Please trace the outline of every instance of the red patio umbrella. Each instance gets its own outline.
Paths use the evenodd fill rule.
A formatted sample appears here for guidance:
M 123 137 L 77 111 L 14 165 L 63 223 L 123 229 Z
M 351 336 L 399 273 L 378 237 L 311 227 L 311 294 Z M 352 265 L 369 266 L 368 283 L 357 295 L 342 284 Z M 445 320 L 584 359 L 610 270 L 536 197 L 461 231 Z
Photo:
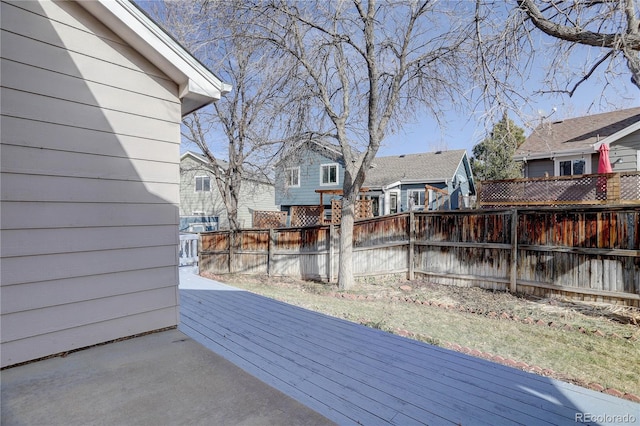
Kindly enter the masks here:
M 600 154 L 599 158 L 598 171 L 599 174 L 604 173 L 612 173 L 613 171 L 610 163 L 609 156 L 609 146 L 603 143 L 599 149 Z
M 612 173 L 612 169 L 609 158 L 609 148 L 607 144 L 602 144 L 599 149 L 599 157 L 598 172 L 599 174 L 606 173 Z M 603 176 L 598 177 L 597 184 L 597 193 L 596 197 L 600 199 L 606 199 L 607 183 L 607 179 Z

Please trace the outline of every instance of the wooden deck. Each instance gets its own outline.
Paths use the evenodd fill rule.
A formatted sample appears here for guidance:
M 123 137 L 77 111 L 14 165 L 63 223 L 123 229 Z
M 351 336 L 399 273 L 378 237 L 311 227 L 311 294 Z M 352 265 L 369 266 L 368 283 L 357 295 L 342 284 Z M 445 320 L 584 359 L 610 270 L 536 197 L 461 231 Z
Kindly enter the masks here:
M 400 425 L 425 424 L 499 425 L 504 424 L 576 424 L 576 414 L 635 416 L 635 422 L 640 422 L 640 405 L 604 394 L 380 331 L 290 305 L 244 291 L 221 287 L 209 290 L 181 289 L 181 331 L 270 385 L 287 394 L 339 424 L 396 424 Z

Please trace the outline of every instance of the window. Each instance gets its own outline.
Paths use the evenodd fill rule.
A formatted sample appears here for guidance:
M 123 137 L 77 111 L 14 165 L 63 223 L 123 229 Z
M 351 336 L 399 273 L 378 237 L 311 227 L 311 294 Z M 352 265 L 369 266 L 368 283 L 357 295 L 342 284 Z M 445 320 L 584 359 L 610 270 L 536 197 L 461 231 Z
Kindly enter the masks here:
M 300 187 L 300 169 L 301 168 L 298 167 L 294 168 L 289 168 L 285 170 L 286 182 L 286 186 L 289 187 Z
M 571 175 L 579 175 L 584 174 L 585 164 L 585 160 L 568 160 L 564 161 L 560 161 L 560 176 Z
M 196 176 L 195 179 L 195 192 L 207 192 L 211 191 L 211 186 L 210 177 L 206 176 Z
M 394 214 L 398 212 L 397 202 L 398 198 L 398 194 L 396 193 L 390 193 L 389 202 L 389 214 Z
M 424 208 L 425 204 L 425 190 L 408 190 L 408 202 L 409 210 L 413 209 L 414 210 L 421 208 Z
M 580 157 L 570 157 L 560 158 L 555 161 L 555 176 L 563 176 L 578 175 L 587 174 L 591 173 L 590 157 L 586 156 L 584 158 Z
M 338 184 L 338 164 L 322 164 L 320 172 L 320 185 L 331 185 Z

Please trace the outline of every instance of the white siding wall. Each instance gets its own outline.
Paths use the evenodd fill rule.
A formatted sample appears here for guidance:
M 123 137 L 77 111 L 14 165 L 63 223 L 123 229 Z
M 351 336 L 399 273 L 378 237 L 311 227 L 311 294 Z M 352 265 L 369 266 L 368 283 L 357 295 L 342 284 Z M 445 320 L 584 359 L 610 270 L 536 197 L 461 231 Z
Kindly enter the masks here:
M 4 366 L 155 329 L 178 324 L 177 273 L 177 234 L 179 191 L 179 124 L 181 119 L 177 85 L 74 2 L 2 2 L 1 183 L 1 362 Z
M 204 212 L 204 216 L 219 216 L 220 226 L 223 222 L 227 227 L 228 225 L 226 210 L 222 199 L 216 185 L 215 179 L 210 171 L 199 162 L 187 157 L 181 161 L 180 182 L 180 216 L 189 216 L 194 214 L 194 212 Z M 195 176 L 210 176 L 211 191 L 205 192 L 195 192 Z
M 197 212 L 204 212 L 204 216 L 217 216 L 219 220 L 219 229 L 228 229 L 229 225 L 227 213 L 222 197 L 218 189 L 212 172 L 198 161 L 186 157 L 181 161 L 180 215 L 189 216 Z M 238 217 L 242 228 L 252 227 L 252 215 L 254 210 L 277 210 L 275 203 L 275 190 L 273 185 L 249 180 L 243 180 L 241 188 L 241 192 L 238 209 Z M 211 192 L 195 192 L 195 176 L 209 176 L 211 180 Z

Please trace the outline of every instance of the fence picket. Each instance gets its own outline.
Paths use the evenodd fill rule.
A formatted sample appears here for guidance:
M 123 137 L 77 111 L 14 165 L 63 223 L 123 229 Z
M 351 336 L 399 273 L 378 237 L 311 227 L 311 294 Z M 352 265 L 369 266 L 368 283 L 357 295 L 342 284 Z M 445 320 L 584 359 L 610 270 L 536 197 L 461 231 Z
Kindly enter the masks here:
M 640 216 L 640 206 L 566 208 L 423 212 L 403 213 L 356 221 L 354 227 L 354 270 L 356 276 L 381 275 L 406 272 L 408 279 L 423 277 L 437 283 L 468 285 L 541 295 L 556 294 L 570 294 L 582 300 L 600 299 L 640 307 L 640 231 L 637 221 Z M 335 281 L 337 268 L 339 228 L 335 225 L 310 227 L 240 230 L 234 236 L 239 242 L 237 251 L 231 250 L 230 232 L 201 233 L 201 270 L 215 274 L 226 274 L 230 270 L 240 273 L 267 273 L 271 275 Z

